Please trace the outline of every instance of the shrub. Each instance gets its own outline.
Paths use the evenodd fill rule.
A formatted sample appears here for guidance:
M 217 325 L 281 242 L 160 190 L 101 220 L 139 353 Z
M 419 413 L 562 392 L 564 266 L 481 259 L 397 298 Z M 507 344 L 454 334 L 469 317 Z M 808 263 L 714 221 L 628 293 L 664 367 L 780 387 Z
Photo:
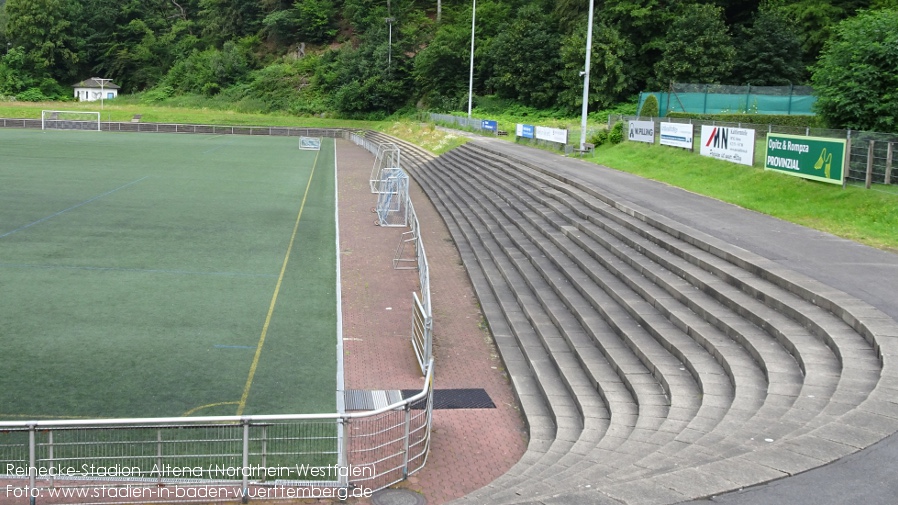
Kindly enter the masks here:
M 614 125 L 608 134 L 608 141 L 613 145 L 621 143 L 623 141 L 624 135 L 623 133 L 624 123 L 620 121 L 614 124 Z
M 659 117 L 659 104 L 657 99 L 654 94 L 649 94 L 646 98 L 640 110 L 638 115 L 642 117 Z
M 588 143 L 591 143 L 598 147 L 604 144 L 608 141 L 609 133 L 608 129 L 603 128 L 594 134 L 589 138 Z
M 39 102 L 51 100 L 51 98 L 47 97 L 39 88 L 33 87 L 16 95 L 16 98 L 20 101 L 35 102 Z

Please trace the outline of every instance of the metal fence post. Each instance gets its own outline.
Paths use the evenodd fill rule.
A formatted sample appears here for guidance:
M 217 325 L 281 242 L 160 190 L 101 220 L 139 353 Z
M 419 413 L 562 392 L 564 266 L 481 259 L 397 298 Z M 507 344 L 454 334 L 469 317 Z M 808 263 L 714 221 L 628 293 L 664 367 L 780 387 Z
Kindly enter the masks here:
M 891 176 L 893 157 L 893 149 L 894 145 L 893 141 L 888 143 L 887 152 L 886 169 L 884 179 L 884 184 L 889 185 L 891 184 Z
M 870 190 L 872 183 L 873 169 L 874 159 L 874 155 L 875 141 L 870 139 L 868 148 L 866 169 L 865 188 Z
M 403 479 L 407 479 L 409 474 L 408 469 L 409 463 L 410 441 L 409 439 L 410 435 L 411 409 L 411 404 L 407 403 L 404 410 L 405 412 L 404 432 L 403 453 L 404 451 L 403 460 Z
M 843 182 L 842 187 L 844 190 L 847 186 L 850 169 L 850 162 L 852 141 L 850 135 L 850 130 L 848 130 L 848 137 L 846 141 L 846 147 L 845 156 L 843 162 Z
M 34 491 L 36 487 L 36 475 L 37 471 L 36 464 L 37 457 L 36 452 L 36 425 L 29 425 L 29 467 L 28 471 L 29 479 L 29 493 L 30 505 L 35 505 L 36 501 L 36 495 Z
M 164 473 L 162 470 L 163 466 L 163 447 L 162 430 L 157 428 L 157 452 L 156 465 L 159 470 L 158 475 L 158 483 L 161 485 L 163 481 L 163 477 Z
M 48 432 L 48 462 L 47 466 L 51 468 L 55 467 L 54 462 L 53 432 L 52 430 Z M 49 478 L 49 483 L 50 487 L 54 487 L 55 479 L 55 472 L 51 472 Z
M 242 471 L 242 498 L 241 502 L 245 504 L 249 502 L 248 488 L 249 470 L 249 430 L 250 426 L 249 421 L 245 420 L 243 422 L 243 443 L 242 466 L 241 473 Z
M 338 438 L 338 460 L 337 465 L 341 470 L 338 474 L 338 486 L 348 491 L 349 487 L 349 477 L 350 471 L 349 464 L 349 442 L 350 434 L 349 425 L 350 419 L 344 416 L 339 419 L 338 430 L 342 433 Z

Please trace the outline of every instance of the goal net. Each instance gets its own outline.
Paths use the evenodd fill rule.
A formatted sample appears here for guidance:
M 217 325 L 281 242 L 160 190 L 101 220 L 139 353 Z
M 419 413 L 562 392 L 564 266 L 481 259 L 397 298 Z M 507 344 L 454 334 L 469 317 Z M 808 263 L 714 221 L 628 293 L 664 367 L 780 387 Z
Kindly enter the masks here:
M 316 151 L 320 150 L 321 142 L 321 138 L 317 137 L 307 137 L 301 136 L 299 139 L 299 150 L 314 150 Z
M 100 116 L 100 112 L 70 111 L 65 111 L 43 110 L 41 116 L 42 130 L 54 129 L 59 130 L 77 130 L 100 131 L 101 127 Z
M 400 148 L 393 143 L 385 143 L 378 146 L 369 181 L 370 187 L 372 193 L 381 193 L 383 189 L 381 186 L 384 180 L 384 173 L 390 169 L 400 169 Z
M 409 198 L 408 194 L 409 184 L 409 176 L 400 168 L 385 168 L 382 173 L 383 177 L 380 183 L 380 189 L 375 210 L 378 216 L 377 225 L 387 227 L 404 227 L 408 225 L 409 213 Z

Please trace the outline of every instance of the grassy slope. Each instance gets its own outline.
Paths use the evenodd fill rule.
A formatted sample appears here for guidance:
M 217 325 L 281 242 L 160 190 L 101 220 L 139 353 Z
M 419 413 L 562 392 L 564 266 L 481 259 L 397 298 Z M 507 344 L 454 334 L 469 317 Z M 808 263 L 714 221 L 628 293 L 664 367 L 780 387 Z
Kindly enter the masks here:
M 625 142 L 617 146 L 600 148 L 594 161 L 613 168 L 660 181 L 757 211 L 883 249 L 898 251 L 898 202 L 894 192 L 868 191 L 853 187 L 843 190 L 837 186 L 808 181 L 702 157 L 697 154 L 674 149 Z M 438 154 L 445 152 L 465 142 L 465 138 L 436 130 L 433 126 L 407 121 L 385 123 L 262 114 L 248 114 L 212 109 L 191 109 L 151 105 L 109 104 L 104 111 L 104 119 L 127 121 L 135 114 L 142 114 L 145 122 L 167 122 L 251 125 L 370 128 L 379 130 L 415 143 Z M 97 110 L 97 104 L 63 103 L 0 103 L 0 117 L 40 117 L 40 109 Z
M 661 146 L 625 142 L 620 145 L 600 148 L 593 161 L 616 169 L 663 182 L 773 216 L 879 248 L 898 252 L 898 196 L 885 191 L 870 191 L 851 186 L 843 190 L 840 186 L 810 181 L 766 171 L 760 168 L 743 166 L 703 157 L 695 153 Z
M 123 103 L 117 104 L 113 101 L 107 101 L 102 110 L 99 103 L 59 102 L 36 103 L 26 102 L 0 102 L 0 118 L 32 118 L 39 119 L 43 110 L 101 111 L 103 121 L 130 121 L 137 114 L 142 115 L 141 122 L 182 123 L 228 125 L 266 126 L 334 127 L 370 128 L 378 123 L 367 121 L 341 120 L 313 117 L 301 117 L 288 115 L 239 113 L 234 111 L 214 109 L 196 109 L 155 105 Z

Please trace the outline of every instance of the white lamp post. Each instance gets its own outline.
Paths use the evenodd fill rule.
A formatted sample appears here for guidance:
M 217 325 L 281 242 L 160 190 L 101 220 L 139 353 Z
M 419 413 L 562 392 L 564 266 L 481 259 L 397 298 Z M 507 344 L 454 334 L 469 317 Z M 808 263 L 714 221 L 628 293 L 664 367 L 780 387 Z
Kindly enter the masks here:
M 589 86 L 591 59 L 591 53 L 594 9 L 594 0 L 590 0 L 589 11 L 589 16 L 586 48 L 585 69 L 581 74 L 584 78 L 581 126 L 580 149 L 585 151 L 588 106 Z
M 473 84 L 474 62 L 474 40 L 475 30 L 476 8 L 476 0 L 473 0 L 472 5 L 472 20 L 471 39 L 470 60 L 469 83 L 468 117 L 470 119 L 472 115 L 472 106 Z

